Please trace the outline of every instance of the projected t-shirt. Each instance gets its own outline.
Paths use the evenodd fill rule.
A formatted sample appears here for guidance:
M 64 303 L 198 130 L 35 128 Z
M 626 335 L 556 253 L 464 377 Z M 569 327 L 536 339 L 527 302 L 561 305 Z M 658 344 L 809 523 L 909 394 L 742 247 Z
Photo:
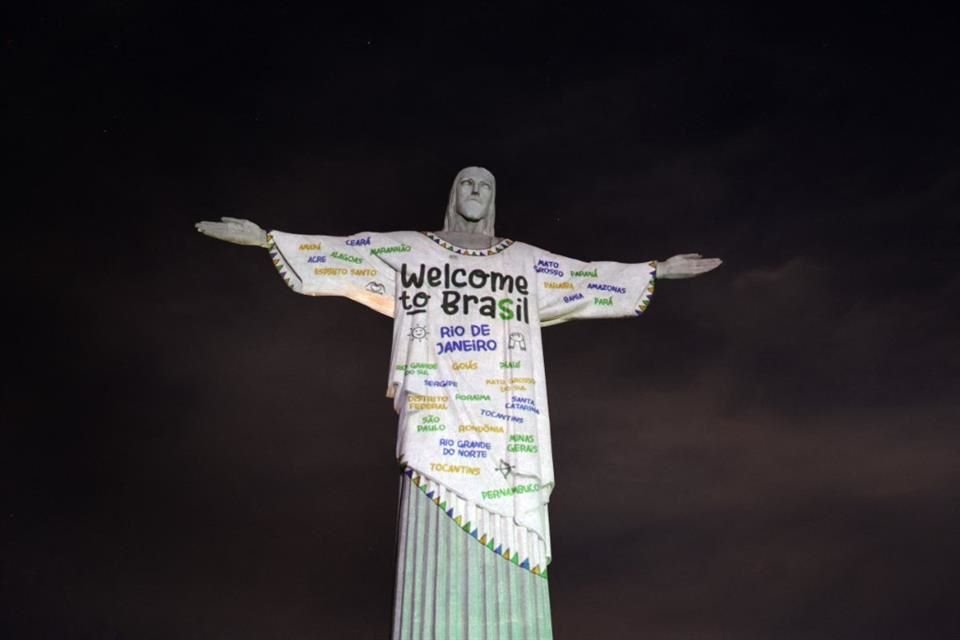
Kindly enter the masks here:
M 534 531 L 549 548 L 549 536 L 544 514 L 554 479 L 540 327 L 576 319 L 633 316 L 644 312 L 654 288 L 655 263 L 586 262 L 560 256 L 527 244 L 506 240 L 486 250 L 457 248 L 431 232 L 361 233 L 346 237 L 271 232 L 271 257 L 290 288 L 305 295 L 344 295 L 395 319 L 387 392 L 400 416 L 396 455 L 404 467 L 470 502 Z

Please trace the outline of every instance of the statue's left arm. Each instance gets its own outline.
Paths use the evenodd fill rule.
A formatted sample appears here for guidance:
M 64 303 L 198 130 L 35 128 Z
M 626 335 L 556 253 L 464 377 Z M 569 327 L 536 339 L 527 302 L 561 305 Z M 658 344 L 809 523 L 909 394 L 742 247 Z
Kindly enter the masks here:
M 694 277 L 708 272 L 722 265 L 722 260 L 718 258 L 703 258 L 701 254 L 692 253 L 676 255 L 666 260 L 657 262 L 657 267 L 655 277 L 659 279 L 682 279 Z
M 681 254 L 662 261 L 651 261 L 634 264 L 604 261 L 586 262 L 540 251 L 535 268 L 538 274 L 538 304 L 541 326 L 547 326 L 577 319 L 629 317 L 642 314 L 649 304 L 657 279 L 677 279 L 693 277 L 717 268 L 721 263 L 720 259 L 712 258 L 706 259 L 697 254 Z

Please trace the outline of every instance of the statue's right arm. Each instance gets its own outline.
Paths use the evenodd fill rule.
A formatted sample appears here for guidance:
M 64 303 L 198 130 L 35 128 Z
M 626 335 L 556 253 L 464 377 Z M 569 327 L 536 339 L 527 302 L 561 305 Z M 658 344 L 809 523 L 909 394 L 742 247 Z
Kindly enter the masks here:
M 270 248 L 267 232 L 253 222 L 248 220 L 228 217 L 222 217 L 220 222 L 201 221 L 195 224 L 196 229 L 203 234 L 224 241 L 242 245 L 255 246 Z
M 205 235 L 236 244 L 267 248 L 274 266 L 288 286 L 297 293 L 314 296 L 344 296 L 386 315 L 393 317 L 396 285 L 395 268 L 378 257 L 377 251 L 411 250 L 399 239 L 395 239 L 391 235 L 368 232 L 341 237 L 335 236 L 294 234 L 273 230 L 269 233 L 250 220 L 223 217 L 220 222 L 203 221 L 195 224 L 196 230 Z

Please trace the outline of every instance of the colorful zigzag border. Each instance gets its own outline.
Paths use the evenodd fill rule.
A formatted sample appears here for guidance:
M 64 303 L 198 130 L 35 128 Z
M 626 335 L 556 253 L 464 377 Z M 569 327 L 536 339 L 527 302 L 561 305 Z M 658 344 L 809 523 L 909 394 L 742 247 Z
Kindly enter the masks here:
M 496 245 L 487 249 L 468 249 L 456 246 L 450 243 L 433 233 L 428 231 L 422 231 L 423 234 L 440 246 L 448 250 L 461 255 L 472 256 L 487 256 L 494 255 L 501 252 L 513 244 L 514 240 L 505 239 Z
M 548 571 L 545 565 L 542 569 L 539 564 L 531 568 L 529 558 L 521 559 L 519 552 L 506 549 L 499 543 L 485 533 L 482 533 L 469 522 L 463 522 L 463 515 L 455 513 L 454 509 L 448 506 L 445 502 L 441 502 L 439 496 L 435 496 L 435 492 L 429 485 L 429 479 L 417 473 L 410 467 L 404 467 L 403 472 L 420 491 L 436 505 L 463 530 L 492 552 L 520 567 L 544 579 L 548 578 Z

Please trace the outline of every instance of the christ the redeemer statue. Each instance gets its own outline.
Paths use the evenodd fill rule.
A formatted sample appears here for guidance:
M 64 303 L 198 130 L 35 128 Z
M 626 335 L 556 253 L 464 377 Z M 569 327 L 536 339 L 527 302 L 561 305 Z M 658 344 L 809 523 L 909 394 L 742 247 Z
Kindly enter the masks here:
M 394 319 L 393 344 L 386 390 L 400 416 L 396 454 L 402 470 L 393 639 L 435 640 L 502 638 L 547 639 L 552 637 L 547 575 L 551 556 L 548 504 L 554 477 L 540 327 L 577 319 L 627 317 L 645 312 L 657 279 L 693 277 L 716 268 L 722 261 L 691 254 L 636 264 L 579 261 L 494 235 L 496 181 L 488 170 L 472 166 L 459 172 L 452 187 L 442 232 L 365 232 L 346 237 L 268 232 L 249 221 L 230 218 L 195 225 L 204 234 L 230 242 L 267 248 L 278 271 L 290 288 L 305 295 L 343 295 Z

